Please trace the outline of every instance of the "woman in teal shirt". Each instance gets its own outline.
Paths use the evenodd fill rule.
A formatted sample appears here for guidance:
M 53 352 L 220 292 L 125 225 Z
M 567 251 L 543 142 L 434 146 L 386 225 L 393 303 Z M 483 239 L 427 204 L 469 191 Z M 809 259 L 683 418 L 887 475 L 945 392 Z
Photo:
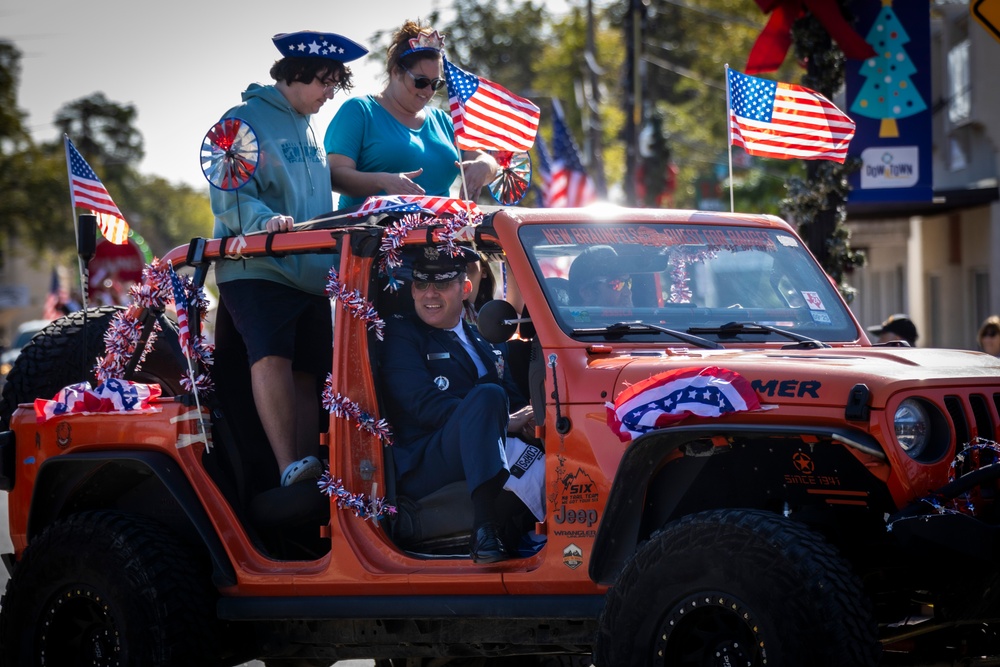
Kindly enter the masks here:
M 349 99 L 343 104 L 327 128 L 324 141 L 333 189 L 341 194 L 339 208 L 359 205 L 368 196 L 385 194 L 406 195 L 449 196 L 451 186 L 460 175 L 459 152 L 455 145 L 453 123 L 447 111 L 428 105 L 438 89 L 444 87 L 441 50 L 444 40 L 438 33 L 408 20 L 394 35 L 387 53 L 386 72 L 388 76 L 387 84 L 379 94 Z M 485 152 L 467 151 L 462 154 L 461 169 L 472 198 L 497 174 L 497 162 Z

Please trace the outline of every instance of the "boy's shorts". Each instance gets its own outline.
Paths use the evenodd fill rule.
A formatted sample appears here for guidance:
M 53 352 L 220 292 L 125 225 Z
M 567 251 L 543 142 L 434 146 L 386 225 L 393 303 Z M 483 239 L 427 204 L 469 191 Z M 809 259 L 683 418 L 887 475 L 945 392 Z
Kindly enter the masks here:
M 275 282 L 257 279 L 244 279 L 219 284 L 220 296 L 245 344 L 250 366 L 265 356 L 277 356 L 293 360 L 293 370 L 308 372 L 324 378 L 330 371 L 332 364 L 332 324 L 330 302 L 327 296 L 315 295 Z

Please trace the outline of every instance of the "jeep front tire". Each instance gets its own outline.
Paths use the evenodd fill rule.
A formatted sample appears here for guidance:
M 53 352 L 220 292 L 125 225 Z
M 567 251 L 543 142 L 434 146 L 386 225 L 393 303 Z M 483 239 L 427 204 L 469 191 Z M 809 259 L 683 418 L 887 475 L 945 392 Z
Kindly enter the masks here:
M 714 665 L 839 667 L 845 665 L 860 667 L 878 664 L 880 653 L 875 624 L 860 585 L 844 559 L 820 536 L 801 524 L 768 512 L 744 510 L 719 510 L 690 515 L 668 525 L 640 547 L 610 590 L 600 621 L 595 658 L 596 665 L 673 667 Z

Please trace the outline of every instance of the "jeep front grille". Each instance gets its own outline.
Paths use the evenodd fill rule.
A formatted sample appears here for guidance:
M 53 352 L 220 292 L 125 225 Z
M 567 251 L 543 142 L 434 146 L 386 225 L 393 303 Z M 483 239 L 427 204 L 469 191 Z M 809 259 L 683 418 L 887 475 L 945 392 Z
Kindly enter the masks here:
M 954 433 L 956 445 L 959 449 L 977 436 L 991 441 L 995 439 L 998 426 L 996 416 L 1000 411 L 1000 394 L 992 394 L 993 410 L 990 409 L 990 399 L 983 394 L 971 393 L 963 396 L 949 395 L 944 398 L 945 406 L 954 426 Z

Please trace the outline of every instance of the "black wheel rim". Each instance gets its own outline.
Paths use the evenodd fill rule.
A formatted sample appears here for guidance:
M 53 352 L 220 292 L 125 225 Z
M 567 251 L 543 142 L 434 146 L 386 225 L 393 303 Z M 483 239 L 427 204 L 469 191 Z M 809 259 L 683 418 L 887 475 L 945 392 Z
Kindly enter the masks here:
M 686 667 L 759 667 L 766 664 L 766 646 L 758 624 L 746 605 L 732 596 L 717 591 L 690 595 L 671 608 L 660 624 L 653 647 L 653 664 Z
M 48 600 L 38 632 L 38 641 L 40 664 L 55 667 L 114 667 L 120 665 L 122 656 L 120 631 L 107 601 L 95 590 L 86 586 L 73 586 L 64 588 Z

